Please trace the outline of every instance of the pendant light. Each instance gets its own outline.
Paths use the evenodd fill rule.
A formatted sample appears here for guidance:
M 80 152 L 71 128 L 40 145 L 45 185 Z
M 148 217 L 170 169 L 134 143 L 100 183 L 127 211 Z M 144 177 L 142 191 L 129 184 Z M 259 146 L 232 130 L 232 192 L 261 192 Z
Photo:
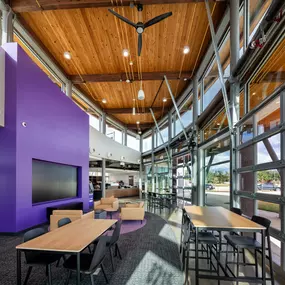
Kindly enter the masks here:
M 145 98 L 145 94 L 142 88 L 142 80 L 141 83 L 140 90 L 138 92 L 138 100 L 144 100 Z

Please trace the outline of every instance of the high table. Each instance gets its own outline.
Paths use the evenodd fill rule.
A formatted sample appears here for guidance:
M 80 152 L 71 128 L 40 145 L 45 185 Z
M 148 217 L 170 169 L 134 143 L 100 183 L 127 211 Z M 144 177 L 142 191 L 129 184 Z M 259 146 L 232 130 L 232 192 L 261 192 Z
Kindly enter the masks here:
M 40 236 L 36 238 L 21 244 L 16 247 L 17 251 L 17 285 L 21 285 L 21 252 L 24 251 L 31 250 L 57 253 L 66 254 L 72 254 L 77 256 L 77 285 L 81 284 L 80 283 L 80 253 L 89 245 L 106 231 L 117 222 L 117 220 L 105 219 L 107 220 L 85 219 L 81 219 L 71 223 Z
M 265 267 L 265 232 L 266 228 L 246 218 L 236 214 L 222 207 L 211 207 L 189 206 L 184 206 L 185 209 L 190 219 L 195 231 L 195 275 L 196 285 L 199 285 L 199 279 L 210 279 L 231 281 L 250 282 L 266 284 Z M 198 234 L 199 230 L 214 230 L 219 231 L 242 232 L 261 232 L 262 252 L 262 278 L 250 277 L 241 277 L 237 278 L 229 276 L 220 262 L 217 258 L 218 268 L 222 269 L 225 275 L 226 276 L 215 276 L 199 274 L 198 242 Z M 188 258 L 187 260 L 186 269 L 187 267 L 186 276 L 186 284 L 188 284 Z

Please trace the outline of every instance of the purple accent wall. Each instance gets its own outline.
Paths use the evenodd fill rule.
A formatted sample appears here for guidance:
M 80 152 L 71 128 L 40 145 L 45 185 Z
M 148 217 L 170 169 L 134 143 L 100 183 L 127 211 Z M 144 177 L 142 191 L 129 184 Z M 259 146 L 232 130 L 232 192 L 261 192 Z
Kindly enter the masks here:
M 0 210 L 0 232 L 16 232 L 28 228 L 46 221 L 46 207 L 76 201 L 84 201 L 84 210 L 88 210 L 89 194 L 88 184 L 89 158 L 89 117 L 80 108 L 61 92 L 58 86 L 51 81 L 44 72 L 39 69 L 25 53 L 19 45 L 15 43 L 3 45 L 6 52 L 6 70 L 5 79 L 6 101 L 5 105 L 6 109 L 5 119 L 7 124 L 0 132 L 0 177 L 5 179 L 3 190 L 1 184 L 1 193 Z M 79 198 L 69 199 L 64 201 L 52 202 L 32 206 L 32 158 L 81 167 L 81 172 L 79 183 Z M 9 211 L 9 217 L 3 218 L 4 211 Z M 26 128 L 22 126 L 22 122 L 28 123 Z M 6 153 L 3 162 L 2 152 Z M 10 153 L 4 152 L 5 147 Z

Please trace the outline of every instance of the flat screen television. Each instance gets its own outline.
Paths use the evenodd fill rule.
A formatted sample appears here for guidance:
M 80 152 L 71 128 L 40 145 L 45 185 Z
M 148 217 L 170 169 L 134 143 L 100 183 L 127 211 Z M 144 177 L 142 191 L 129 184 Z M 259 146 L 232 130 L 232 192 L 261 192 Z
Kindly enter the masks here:
M 51 201 L 69 198 L 78 197 L 78 167 L 71 166 L 33 159 L 32 164 L 32 202 L 33 204 Z

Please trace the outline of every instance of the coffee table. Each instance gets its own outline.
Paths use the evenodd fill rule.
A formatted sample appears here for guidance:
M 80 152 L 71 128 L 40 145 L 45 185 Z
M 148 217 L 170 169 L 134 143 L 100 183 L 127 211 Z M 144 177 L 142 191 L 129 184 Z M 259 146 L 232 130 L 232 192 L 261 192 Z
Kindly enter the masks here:
M 110 213 L 110 216 L 112 220 L 112 218 L 113 212 L 117 212 L 117 210 L 112 208 L 105 208 L 107 209 L 103 209 L 108 213 Z

